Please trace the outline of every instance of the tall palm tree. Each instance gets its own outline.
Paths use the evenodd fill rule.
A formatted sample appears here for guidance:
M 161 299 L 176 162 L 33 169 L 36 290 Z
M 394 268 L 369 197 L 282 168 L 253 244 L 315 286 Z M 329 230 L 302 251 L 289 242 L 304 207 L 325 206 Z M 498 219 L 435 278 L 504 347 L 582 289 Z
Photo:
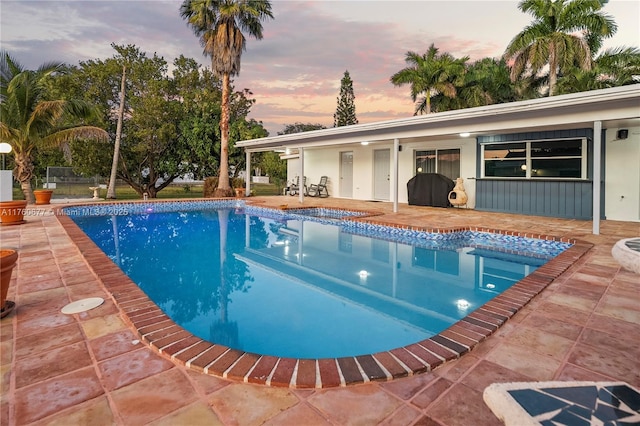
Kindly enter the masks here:
M 396 86 L 410 84 L 411 96 L 414 102 L 418 101 L 418 96 L 424 93 L 424 98 L 419 101 L 414 114 L 421 112 L 428 114 L 432 112 L 431 105 L 431 99 L 436 95 L 441 94 L 449 98 L 456 98 L 457 88 L 464 83 L 465 64 L 469 57 L 458 59 L 447 53 L 438 54 L 439 50 L 432 43 L 427 52 L 421 55 L 411 51 L 407 52 L 405 61 L 409 66 L 391 76 L 390 81 Z
M 89 104 L 78 100 L 50 100 L 46 98 L 45 80 L 54 73 L 64 71 L 64 64 L 52 62 L 43 64 L 36 70 L 26 70 L 6 52 L 2 50 L 0 57 L 0 140 L 11 144 L 15 162 L 14 176 L 19 181 L 26 200 L 30 205 L 35 202 L 31 184 L 34 175 L 33 152 L 38 145 L 66 147 L 72 140 L 89 139 L 109 140 L 107 132 L 97 127 L 80 125 L 82 119 L 90 117 L 92 110 Z
M 566 94 L 626 85 L 640 83 L 640 49 L 628 47 L 609 48 L 593 59 L 593 66 L 591 70 L 587 70 L 575 69 L 558 77 L 557 94 Z
M 240 73 L 241 56 L 246 47 L 246 41 L 243 30 L 256 39 L 262 39 L 263 35 L 262 21 L 268 18 L 273 18 L 270 1 L 264 0 L 184 0 L 180 9 L 181 16 L 186 20 L 200 40 L 205 56 L 211 56 L 213 72 L 222 79 L 221 117 L 220 121 L 221 139 L 220 165 L 218 186 L 213 195 L 221 197 L 233 196 L 234 192 L 230 185 L 228 162 L 229 154 L 228 150 L 230 109 L 229 99 L 230 95 L 230 78 Z
M 507 47 L 504 56 L 507 61 L 511 63 L 511 77 L 514 82 L 529 71 L 535 74 L 547 67 L 549 73 L 548 94 L 552 97 L 556 92 L 558 73 L 566 73 L 576 66 L 587 71 L 592 67 L 592 49 L 598 49 L 604 38 L 611 37 L 618 29 L 612 18 L 601 10 L 607 0 L 522 0 L 518 6 L 521 11 L 532 14 L 535 18 L 533 22 L 513 38 Z

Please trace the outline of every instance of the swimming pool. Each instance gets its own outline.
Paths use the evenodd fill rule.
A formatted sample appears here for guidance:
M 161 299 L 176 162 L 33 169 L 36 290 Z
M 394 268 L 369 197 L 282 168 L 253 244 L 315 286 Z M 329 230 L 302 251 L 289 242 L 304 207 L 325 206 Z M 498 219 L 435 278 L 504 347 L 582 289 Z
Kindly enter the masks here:
M 124 215 L 123 211 L 112 214 L 73 215 L 75 222 L 173 321 L 200 338 L 244 351 L 281 357 L 306 358 L 332 358 L 363 355 L 388 350 L 429 338 L 449 327 L 529 274 L 569 246 L 564 243 L 542 244 L 523 239 L 508 239 L 477 232 L 449 234 L 442 238 L 414 233 L 395 235 L 388 228 L 370 229 L 359 228 L 334 219 L 357 214 L 297 210 L 281 212 L 234 205 L 187 211 L 157 211 L 151 207 Z
M 405 346 L 364 355 L 348 356 L 330 359 L 314 359 L 274 357 L 249 351 L 232 349 L 220 343 L 212 344 L 190 334 L 170 320 L 142 293 L 118 277 L 117 270 L 97 260 L 103 256 L 77 232 L 66 216 L 59 216 L 89 262 L 103 277 L 103 282 L 144 341 L 163 354 L 192 368 L 212 374 L 272 385 L 303 387 L 327 387 L 402 376 L 431 369 L 449 359 L 458 357 L 494 331 L 562 271 L 558 266 L 560 257 L 565 269 L 576 257 L 574 246 L 513 286 L 506 292 L 471 313 L 464 302 L 459 305 L 469 314 L 449 328 L 427 339 L 419 340 Z M 482 234 L 485 238 L 471 250 L 475 259 L 485 249 L 502 262 L 524 251 L 521 246 L 510 252 L 502 247 L 507 240 L 534 247 L 535 257 L 548 258 L 558 246 L 553 238 L 524 239 L 506 233 L 488 234 L 482 230 L 461 229 L 426 235 L 419 229 L 385 227 L 354 218 L 342 222 L 337 239 L 333 240 L 334 252 L 351 247 L 352 253 L 361 253 L 362 237 L 378 234 L 384 238 L 372 244 L 369 251 L 375 254 L 373 260 L 379 262 L 386 248 L 388 264 L 400 259 L 400 267 L 396 272 L 396 285 L 403 282 L 402 275 L 409 268 L 443 269 L 444 250 L 437 250 L 432 246 L 439 240 L 447 240 L 459 250 L 459 240 L 474 234 Z M 335 223 L 335 219 L 318 218 L 317 211 L 308 216 L 302 212 L 288 212 L 284 215 L 294 231 L 300 217 L 304 217 L 302 239 L 289 235 L 285 227 L 280 228 L 283 232 L 266 232 L 268 245 L 257 246 L 251 243 L 258 234 L 250 233 L 250 239 L 245 237 L 246 255 L 275 258 L 279 266 L 285 261 L 275 255 L 278 249 L 282 256 L 288 237 L 289 244 L 303 240 L 303 254 L 311 254 L 306 238 L 319 222 Z M 201 210 L 203 203 L 209 208 L 223 206 L 217 201 L 166 203 L 121 203 L 113 206 L 101 205 L 64 209 L 64 213 L 77 219 L 90 214 L 106 214 L 118 221 L 126 216 L 141 212 L 154 216 L 153 212 L 179 210 L 184 219 L 187 211 Z M 359 270 L 357 276 L 348 278 L 342 273 L 340 278 L 354 288 L 342 285 L 352 292 L 361 287 L 369 292 L 370 300 L 381 299 L 380 283 L 373 278 L 380 272 L 373 268 Z M 284 217 L 281 212 L 231 203 L 235 215 L 236 209 L 248 211 L 273 224 Z M 421 246 L 412 248 L 409 256 L 396 251 L 396 243 L 402 248 L 403 241 L 417 236 L 422 239 Z M 218 323 L 218 335 L 234 337 L 235 331 L 224 326 L 225 320 Z M 282 299 L 268 305 L 271 313 L 284 309 Z M 496 283 L 485 281 L 486 287 L 482 291 L 474 282 L 475 292 L 495 290 Z M 389 269 L 383 283 L 393 289 L 393 270 Z M 316 264 L 323 274 L 333 269 L 328 262 Z M 364 270 L 372 274 L 366 276 L 369 288 L 363 284 L 360 272 Z M 166 227 L 168 238 L 174 238 L 177 231 L 174 227 Z M 233 225 L 227 230 L 233 233 L 242 229 L 241 225 Z M 241 261 L 249 264 L 253 259 L 248 258 Z M 396 299 L 402 299 L 402 292 L 398 292 Z M 399 311 L 407 310 L 401 302 Z M 272 235 L 281 235 L 280 242 Z M 387 310 L 395 305 L 386 303 Z M 559 247 L 568 247 L 567 241 Z M 124 256 L 125 263 L 131 260 Z M 368 332 L 366 327 L 360 331 Z

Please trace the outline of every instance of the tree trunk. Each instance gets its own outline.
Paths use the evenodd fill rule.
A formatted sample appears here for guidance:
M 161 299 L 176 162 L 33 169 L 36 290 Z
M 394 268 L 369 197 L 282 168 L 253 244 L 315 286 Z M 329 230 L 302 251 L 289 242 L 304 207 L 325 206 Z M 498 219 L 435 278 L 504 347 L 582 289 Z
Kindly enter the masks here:
M 157 198 L 157 189 L 155 188 L 155 184 L 153 184 L 147 186 L 145 191 L 147 194 L 149 198 Z
M 20 184 L 24 196 L 27 201 L 27 204 L 35 204 L 35 199 L 31 185 L 31 181 L 33 178 L 34 166 L 30 157 L 23 152 L 16 152 L 14 156 L 15 166 L 14 172 L 16 179 Z
M 558 69 L 557 62 L 557 54 L 555 46 L 552 42 L 550 46 L 549 65 L 549 96 L 554 96 L 555 94 L 557 82 L 557 67 Z
M 125 102 L 126 74 L 126 65 L 123 65 L 120 96 L 120 101 L 115 141 L 114 146 L 114 150 L 111 173 L 107 193 L 107 199 L 115 199 L 116 197 L 115 191 L 116 177 L 118 165 L 119 153 L 122 129 L 122 125 L 124 112 Z
M 220 124 L 221 134 L 221 141 L 220 164 L 218 186 L 214 193 L 214 197 L 234 197 L 234 190 L 230 187 L 229 172 L 229 155 L 228 150 L 230 111 L 229 99 L 230 97 L 230 76 L 227 72 L 223 74 L 222 89 L 221 118 Z

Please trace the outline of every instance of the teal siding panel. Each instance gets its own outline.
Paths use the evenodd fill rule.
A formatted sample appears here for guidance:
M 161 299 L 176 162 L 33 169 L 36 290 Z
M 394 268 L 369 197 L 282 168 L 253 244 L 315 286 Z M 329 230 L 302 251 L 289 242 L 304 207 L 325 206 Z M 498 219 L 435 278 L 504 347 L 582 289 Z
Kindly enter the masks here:
M 551 215 L 555 217 L 564 217 L 563 213 L 561 206 L 564 202 L 560 196 L 560 190 L 559 186 L 557 182 L 547 182 L 548 186 L 547 185 L 546 199 L 549 205 L 549 210 Z
M 520 190 L 522 195 L 522 207 L 521 211 L 530 211 L 531 207 L 531 187 L 530 185 L 526 185 L 526 182 L 519 182 L 520 186 Z
M 485 179 L 478 179 L 476 186 L 476 209 L 480 210 L 555 217 L 581 219 L 587 220 L 592 218 L 592 182 L 586 181 L 499 180 Z
M 540 215 L 544 215 L 546 209 L 545 202 L 545 195 L 544 186 L 539 184 L 541 183 L 536 181 L 530 183 L 535 186 L 535 194 L 532 200 L 533 204 L 535 207 L 534 214 Z
M 506 206 L 506 202 L 509 198 L 509 194 L 506 194 L 505 189 L 505 181 L 497 181 L 496 184 L 496 209 L 503 211 L 508 211 Z
M 581 203 L 581 210 L 588 213 L 587 219 L 591 219 L 593 216 L 593 192 L 591 186 L 584 186 L 580 188 L 582 192 L 580 199 Z M 601 188 L 601 196 L 604 201 L 604 192 Z

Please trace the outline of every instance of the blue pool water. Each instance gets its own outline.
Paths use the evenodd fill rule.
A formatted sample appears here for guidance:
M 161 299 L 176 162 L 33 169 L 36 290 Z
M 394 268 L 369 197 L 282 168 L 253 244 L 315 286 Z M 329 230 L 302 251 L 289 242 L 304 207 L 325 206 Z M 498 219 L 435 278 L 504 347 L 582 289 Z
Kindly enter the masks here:
M 198 205 L 190 210 L 176 203 L 173 208 L 133 204 L 97 210 L 69 208 L 65 210 L 89 237 L 173 320 L 187 330 L 203 339 L 253 353 L 284 357 L 313 358 L 352 356 L 393 349 L 425 339 L 445 329 L 508 288 L 567 247 L 566 244 L 472 232 L 456 234 L 426 234 L 338 220 L 338 216 L 315 211 L 308 215 L 298 212 L 284 214 L 270 210 L 223 203 Z

